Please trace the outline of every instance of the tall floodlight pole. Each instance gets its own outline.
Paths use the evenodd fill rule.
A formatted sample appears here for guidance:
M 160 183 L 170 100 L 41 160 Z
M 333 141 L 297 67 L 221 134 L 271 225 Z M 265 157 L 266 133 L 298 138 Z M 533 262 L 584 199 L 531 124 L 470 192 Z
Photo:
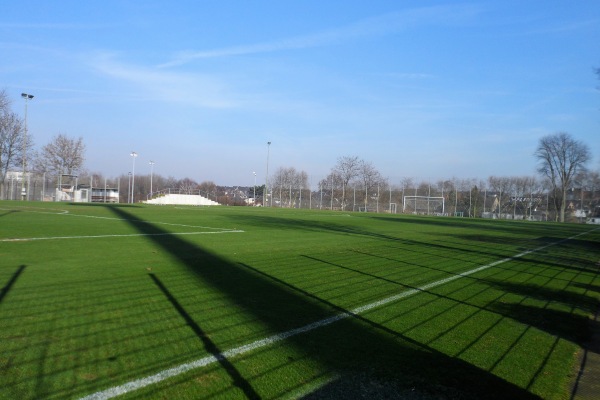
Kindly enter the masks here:
M 132 165 L 132 172 L 131 191 L 131 202 L 133 205 L 134 201 L 134 191 L 135 171 L 135 160 L 138 155 L 136 152 L 132 151 L 130 154 L 133 160 Z
M 127 203 L 130 203 L 131 201 L 131 172 L 128 172 L 128 192 Z
M 267 156 L 266 174 L 265 187 L 265 193 L 263 194 L 264 202 L 268 202 L 268 193 L 269 193 L 268 189 L 269 169 L 269 158 L 271 141 L 267 142 L 268 147 Z
M 150 198 L 152 198 L 153 188 L 153 166 L 155 163 L 155 162 L 151 160 L 149 163 L 149 164 L 151 167 L 151 181 L 150 194 Z
M 253 172 L 254 177 L 253 200 L 253 205 L 256 206 L 256 179 L 257 175 L 256 172 Z
M 27 135 L 28 131 L 27 120 L 27 109 L 28 101 L 34 98 L 34 96 L 26 93 L 21 94 L 25 101 L 25 105 L 24 128 L 24 132 L 22 152 L 23 159 L 22 164 L 23 164 L 22 183 L 22 189 L 21 193 L 22 197 L 22 200 L 26 200 L 27 193 L 25 187 L 26 165 L 26 155 Z

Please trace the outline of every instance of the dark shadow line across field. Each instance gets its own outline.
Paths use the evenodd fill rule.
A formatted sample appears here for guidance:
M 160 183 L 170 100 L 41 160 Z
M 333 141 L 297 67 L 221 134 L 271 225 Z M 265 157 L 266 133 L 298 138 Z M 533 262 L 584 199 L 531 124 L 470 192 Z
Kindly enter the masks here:
M 430 291 L 422 291 L 438 298 L 475 308 L 478 312 L 485 311 L 495 313 L 503 317 L 518 321 L 528 326 L 533 326 L 550 334 L 583 346 L 589 330 L 587 318 L 574 314 L 574 309 L 579 308 L 589 313 L 594 311 L 597 305 L 594 297 L 559 289 L 553 289 L 524 282 L 520 283 L 507 283 L 509 277 L 502 281 L 488 277 L 483 279 L 470 276 L 468 279 L 478 282 L 486 287 L 495 287 L 502 294 L 496 299 L 485 306 L 476 305 L 465 300 L 461 300 Z M 336 267 L 402 286 L 408 289 L 421 290 L 417 287 L 401 283 L 356 269 L 308 256 L 302 254 L 302 257 Z M 523 305 L 524 300 L 535 299 L 548 302 L 561 303 L 572 308 L 571 312 L 567 312 L 547 309 L 547 304 L 542 308 Z M 499 298 L 507 293 L 512 293 L 523 297 L 515 304 L 498 303 Z M 497 362 L 492 369 L 517 345 L 517 340 Z M 439 333 L 430 343 L 449 332 L 453 328 L 449 328 L 445 331 Z M 475 344 L 476 340 L 456 355 L 459 355 Z M 533 280 L 536 275 L 532 275 L 527 280 Z M 547 276 L 548 280 L 555 279 Z M 520 274 L 516 270 L 514 274 Z M 533 384 L 533 379 L 529 385 Z
M 442 310 L 436 314 L 432 315 L 427 319 L 420 322 L 416 325 L 410 327 L 410 330 L 414 330 L 420 326 L 424 325 L 453 308 L 459 305 L 471 307 L 476 309 L 475 313 L 471 314 L 460 321 L 455 322 L 453 325 L 440 332 L 434 337 L 429 340 L 426 344 L 431 344 L 446 334 L 457 328 L 460 324 L 471 318 L 473 318 L 475 314 L 486 311 L 496 313 L 505 318 L 511 318 L 510 314 L 497 312 L 490 309 L 486 306 L 481 306 L 468 302 L 468 299 L 462 300 L 456 299 L 449 296 L 435 293 L 431 291 L 422 290 L 417 287 L 409 285 L 402 285 L 407 288 L 419 290 L 435 297 L 423 303 L 418 307 L 424 307 L 435 301 L 435 299 L 444 299 L 450 301 L 453 305 L 448 308 Z M 517 339 L 494 364 L 495 365 L 489 370 L 493 370 L 512 350 L 518 342 Z M 363 274 L 363 272 L 355 270 L 351 268 L 309 257 L 314 260 L 323 262 L 329 265 L 341 268 Z M 484 336 L 480 336 L 470 343 L 457 354 L 455 356 L 457 357 L 475 344 L 477 340 L 481 339 Z M 478 292 L 470 297 L 475 297 L 487 289 L 484 287 Z M 473 277 L 468 277 L 475 282 L 480 280 Z M 408 330 L 400 333 L 403 334 L 408 333 Z M 493 326 L 500 322 L 501 317 Z M 499 298 L 505 295 L 505 293 L 498 296 Z M 465 287 L 460 287 L 457 291 L 461 290 Z M 394 318 L 400 318 L 400 314 Z M 521 301 L 524 301 L 524 297 Z M 404 313 L 412 311 L 410 310 Z M 366 274 L 371 276 L 371 274 Z
M 375 215 L 370 218 L 391 222 L 435 226 L 442 227 L 462 227 L 466 228 L 499 232 L 505 232 L 513 235 L 518 229 L 528 234 L 548 235 L 550 229 L 557 233 L 556 239 L 567 237 L 580 232 L 577 228 L 568 224 L 548 223 L 536 223 L 521 221 L 499 220 L 490 221 L 484 219 L 462 218 L 434 217 L 425 216 L 423 217 L 406 217 L 408 216 L 395 217 Z
M 538 397 L 527 391 L 488 372 L 463 361 L 433 350 L 419 342 L 403 337 L 386 327 L 364 319 L 348 318 L 336 322 L 334 327 L 324 327 L 317 331 L 287 338 L 286 342 L 301 349 L 329 370 L 338 372 L 365 371 L 391 379 L 403 386 L 429 388 L 431 384 L 455 393 L 460 392 L 464 398 L 533 399 Z M 266 326 L 274 333 L 281 333 L 328 317 L 338 312 L 338 308 L 309 293 L 298 292 L 283 281 L 278 282 L 266 277 L 258 268 L 251 270 L 228 261 L 203 249 L 182 237 L 164 236 L 146 236 L 144 240 L 151 241 L 173 256 L 186 270 L 192 273 L 200 280 L 218 290 Z M 164 229 L 140 220 L 121 207 L 108 208 L 143 233 L 166 233 Z
M 422 251 L 424 248 L 446 252 L 446 258 L 450 258 L 449 254 L 454 254 L 458 253 L 462 255 L 486 256 L 495 260 L 500 257 L 503 258 L 513 254 L 506 249 L 502 252 L 490 247 L 482 249 L 475 249 L 463 247 L 457 247 L 455 243 L 448 244 L 421 241 L 413 239 L 403 238 L 371 231 L 363 229 L 359 226 L 353 226 L 336 223 L 329 223 L 318 221 L 301 220 L 259 215 L 235 215 L 237 223 L 241 221 L 258 226 L 268 227 L 277 229 L 296 230 L 300 229 L 315 232 L 329 232 L 344 235 L 360 236 L 370 238 L 385 240 L 391 242 L 399 243 L 406 246 L 417 246 Z M 456 258 L 457 261 L 464 261 L 464 259 Z M 398 221 L 404 221 L 403 218 Z M 438 256 L 437 254 L 430 254 Z
M 415 288 L 393 280 L 382 277 L 376 275 L 348 267 L 339 264 L 324 260 L 314 257 L 306 255 L 300 255 L 300 256 L 309 260 L 314 261 L 331 266 L 342 269 L 346 270 L 378 280 L 379 280 L 399 286 L 407 288 L 417 289 Z
M 588 259 L 581 257 L 581 254 L 597 249 L 598 243 L 593 241 L 574 238 L 569 241 L 569 254 L 564 254 L 559 251 L 561 244 L 556 245 L 550 260 L 545 260 L 544 263 L 546 265 L 585 271 L 595 270 L 594 265 L 590 263 Z M 471 234 L 455 234 L 451 235 L 439 234 L 441 235 L 450 236 L 454 239 L 457 238 L 468 242 L 471 247 L 488 249 L 492 246 L 496 246 L 500 243 L 512 245 L 516 245 L 524 239 L 506 237 L 500 238 L 491 235 Z M 533 247 L 537 248 L 547 244 L 556 243 L 559 239 L 552 237 L 545 236 L 532 239 L 527 239 L 525 243 L 532 243 Z M 517 251 L 522 251 L 527 250 L 527 248 L 521 248 Z M 546 252 L 542 251 L 537 254 L 541 256 Z
M 0 217 L 3 217 L 7 216 L 11 214 L 21 212 L 17 210 L 2 210 L 5 211 L 0 213 Z
M 279 284 L 288 287 L 292 290 L 299 293 L 304 296 L 312 298 L 342 313 L 349 314 L 355 319 L 363 323 L 387 334 L 399 338 L 404 341 L 410 343 L 419 348 L 429 353 L 439 356 L 441 358 L 445 358 L 449 356 L 432 347 L 425 343 L 413 339 L 400 332 L 389 328 L 382 324 L 375 322 L 364 317 L 359 314 L 355 314 L 348 310 L 342 307 L 340 307 L 324 299 L 322 299 L 302 289 L 288 283 L 276 277 L 270 275 L 246 264 L 238 263 L 238 264 Z M 435 315 L 428 318 L 426 321 L 432 320 L 439 315 Z M 471 306 L 477 308 L 481 311 L 483 308 L 475 306 Z M 443 298 L 444 296 L 433 295 L 439 298 Z M 460 322 L 459 320 L 454 326 L 458 325 Z M 425 293 L 430 293 L 426 291 L 422 291 Z
M 20 276 L 24 271 L 26 267 L 25 265 L 21 265 L 15 272 L 4 287 L 2 289 L 0 292 L 0 303 L 2 302 L 5 296 L 6 296 Z
M 593 320 L 593 329 L 590 337 L 588 341 L 586 341 L 580 361 L 579 367 L 571 393 L 570 400 L 574 400 L 579 394 L 588 393 L 592 385 L 589 384 L 598 378 L 594 375 L 595 365 L 597 365 L 597 361 L 590 361 L 590 353 L 600 354 L 600 307 L 597 308 Z M 592 356 L 592 360 L 597 357 Z
M 247 380 L 246 381 L 234 366 L 226 357 L 222 355 L 222 351 L 218 347 L 208 336 L 203 330 L 186 311 L 183 307 L 155 274 L 149 273 L 150 277 L 169 301 L 191 329 L 194 333 L 202 342 L 206 350 L 216 358 L 221 366 L 224 368 L 231 378 L 234 385 L 241 389 L 248 399 L 260 399 L 260 397 L 252 387 Z

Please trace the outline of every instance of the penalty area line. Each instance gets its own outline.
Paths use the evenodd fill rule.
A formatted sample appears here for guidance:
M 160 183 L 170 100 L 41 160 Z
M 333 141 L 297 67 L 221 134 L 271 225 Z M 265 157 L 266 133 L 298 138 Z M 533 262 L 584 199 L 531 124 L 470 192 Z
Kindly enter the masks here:
M 91 394 L 79 400 L 105 400 L 129 393 L 149 386 L 198 368 L 204 367 L 218 361 L 246 353 L 284 340 L 288 338 L 320 328 L 382 306 L 387 304 L 428 290 L 493 267 L 568 241 L 600 229 L 596 228 L 534 249 L 528 250 L 512 256 L 436 281 L 421 286 L 354 309 L 350 311 L 337 314 L 310 324 L 264 338 L 223 352 L 216 355 L 208 356 L 161 371 L 155 374 L 138 379 Z
M 133 237 L 156 236 L 169 236 L 192 235 L 214 234 L 237 233 L 244 233 L 244 230 L 227 230 L 229 231 L 205 232 L 184 232 L 162 233 L 136 234 L 122 234 L 100 235 L 71 236 L 46 237 L 28 238 L 14 238 L 0 239 L 0 242 L 22 242 L 44 240 L 53 240 L 76 239 L 106 238 L 125 237 Z

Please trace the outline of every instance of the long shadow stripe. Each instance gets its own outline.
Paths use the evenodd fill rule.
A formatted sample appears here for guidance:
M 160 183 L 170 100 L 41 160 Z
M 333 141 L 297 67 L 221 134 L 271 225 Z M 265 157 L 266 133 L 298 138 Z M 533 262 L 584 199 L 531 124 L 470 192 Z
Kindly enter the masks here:
M 518 386 L 467 362 L 427 348 L 415 343 L 368 325 L 350 314 L 359 314 L 417 293 L 422 292 L 543 249 L 544 246 L 467 271 L 369 304 L 344 313 L 332 304 L 323 303 L 311 293 L 301 293 L 283 282 L 277 282 L 205 249 L 200 245 L 178 236 L 157 234 L 167 232 L 160 227 L 151 224 L 135 223 L 136 216 L 119 207 L 110 207 L 111 211 L 125 219 L 141 233 L 150 234 L 144 238 L 170 254 L 182 268 L 192 273 L 204 284 L 221 293 L 267 327 L 273 335 L 249 344 L 224 351 L 221 355 L 230 360 L 235 356 L 283 340 L 288 341 L 288 345 L 302 349 L 325 370 L 351 374 L 356 370 L 394 380 L 399 386 L 412 385 L 427 387 L 429 382 L 450 391 L 457 390 L 465 393 L 465 398 L 512 399 L 533 399 L 538 397 Z M 89 395 L 85 398 L 109 398 L 130 392 L 201 366 L 219 361 L 214 353 L 206 357 Z M 299 334 L 332 324 L 337 321 L 335 329 L 322 331 L 310 338 Z
M 25 265 L 21 265 L 13 275 L 6 285 L 4 286 L 0 292 L 0 302 L 3 302 L 2 301 L 6 295 L 10 290 L 21 274 L 22 274 L 26 267 Z
M 233 380 L 233 384 L 241 389 L 249 399 L 260 399 L 260 397 L 254 390 L 250 384 L 242 376 L 221 351 L 196 322 L 191 317 L 177 300 L 164 285 L 155 274 L 151 273 L 149 275 L 154 282 L 177 311 L 196 335 L 203 343 L 206 350 L 215 357 L 215 358 L 227 372 Z

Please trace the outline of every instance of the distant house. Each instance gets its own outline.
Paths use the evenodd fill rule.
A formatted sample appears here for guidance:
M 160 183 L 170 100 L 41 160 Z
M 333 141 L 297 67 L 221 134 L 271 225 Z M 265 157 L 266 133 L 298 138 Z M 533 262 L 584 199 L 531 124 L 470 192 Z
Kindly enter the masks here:
M 85 184 L 80 184 L 76 186 L 72 186 L 63 184 L 56 189 L 56 193 L 55 200 L 61 202 L 59 201 L 82 203 L 87 203 L 91 202 L 96 203 L 119 203 L 119 192 L 118 188 L 100 187 L 91 187 Z
M 102 187 L 101 188 L 95 187 L 91 187 L 91 202 L 98 203 L 119 203 L 119 192 L 118 188 Z

